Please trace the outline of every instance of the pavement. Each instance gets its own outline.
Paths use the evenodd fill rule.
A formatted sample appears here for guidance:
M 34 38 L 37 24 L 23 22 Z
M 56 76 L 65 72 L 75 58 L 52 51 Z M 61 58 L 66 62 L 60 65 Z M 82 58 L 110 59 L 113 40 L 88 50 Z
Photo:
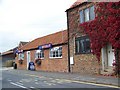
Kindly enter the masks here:
M 42 77 L 43 76 L 52 78 L 61 79 L 69 80 L 76 81 L 76 82 L 79 81 L 89 83 L 101 84 L 105 85 L 118 86 L 120 87 L 119 82 L 120 82 L 120 78 L 115 77 L 111 76 L 107 76 L 93 75 L 85 75 L 78 73 L 69 73 L 55 72 L 51 72 L 39 71 L 35 71 L 21 70 L 10 68 L 3 68 L 3 70 L 9 70 L 10 69 L 11 70 L 12 69 L 16 72 L 23 72 L 24 74 L 38 77 Z
M 13 69 L 13 67 L 1 67 L 0 70 L 8 70 Z

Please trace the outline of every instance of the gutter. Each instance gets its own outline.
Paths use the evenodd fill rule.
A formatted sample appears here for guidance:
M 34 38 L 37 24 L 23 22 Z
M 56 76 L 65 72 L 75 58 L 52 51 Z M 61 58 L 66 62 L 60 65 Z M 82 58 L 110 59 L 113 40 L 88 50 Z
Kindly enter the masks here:
M 70 65 L 70 52 L 69 39 L 69 22 L 68 15 L 68 11 L 67 14 L 67 26 L 68 38 L 68 72 L 71 72 Z

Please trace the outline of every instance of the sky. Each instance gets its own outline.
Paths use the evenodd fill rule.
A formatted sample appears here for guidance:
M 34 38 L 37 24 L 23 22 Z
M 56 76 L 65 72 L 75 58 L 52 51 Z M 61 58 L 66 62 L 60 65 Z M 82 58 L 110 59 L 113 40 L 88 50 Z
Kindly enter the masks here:
M 53 33 L 63 30 L 67 29 L 67 19 L 65 10 L 69 8 L 76 0 L 0 0 L 0 52 L 3 52 L 11 49 L 17 46 L 18 46 L 19 42 L 22 41 L 28 42 L 33 40 L 36 38 L 40 37 Z

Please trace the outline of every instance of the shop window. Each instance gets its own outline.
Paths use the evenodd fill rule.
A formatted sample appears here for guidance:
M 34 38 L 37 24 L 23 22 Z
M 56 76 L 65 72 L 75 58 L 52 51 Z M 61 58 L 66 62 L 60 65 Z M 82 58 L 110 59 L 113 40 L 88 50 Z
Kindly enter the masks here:
M 94 20 L 95 17 L 94 6 L 91 6 L 91 7 L 84 9 L 80 11 L 80 23 L 86 22 L 92 20 Z
M 62 47 L 53 47 L 55 48 L 51 48 L 50 51 L 50 58 L 62 58 Z
M 84 37 L 80 37 L 76 38 L 75 43 L 76 44 L 75 47 L 76 51 L 75 49 L 77 55 L 78 54 L 80 53 L 81 54 L 90 53 L 91 51 L 90 46 L 90 42 L 89 37 L 85 36 Z
M 18 56 L 19 61 L 20 60 L 24 60 L 24 53 L 19 53 Z
M 36 50 L 35 55 L 35 59 L 39 59 L 37 58 L 43 59 L 44 57 L 44 51 L 42 50 Z

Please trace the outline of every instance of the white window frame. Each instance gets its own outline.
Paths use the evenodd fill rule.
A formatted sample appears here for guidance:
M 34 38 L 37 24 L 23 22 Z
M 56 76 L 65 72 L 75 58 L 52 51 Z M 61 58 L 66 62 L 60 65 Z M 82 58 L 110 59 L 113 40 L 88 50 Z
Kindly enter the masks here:
M 24 53 L 19 53 L 18 56 L 18 60 L 24 60 Z
M 84 18 L 85 16 L 84 22 L 86 22 L 90 20 L 90 13 L 89 8 L 86 8 L 84 11 Z
M 49 54 L 49 58 L 63 58 L 62 57 L 63 54 L 62 53 L 62 48 L 61 50 L 59 49 L 63 47 L 61 46 L 57 46 L 59 47 L 54 47 L 50 49 Z M 55 53 L 55 57 L 53 57 L 53 50 Z M 58 52 L 58 57 L 57 57 L 56 52 Z M 61 56 L 59 56 L 60 54 Z M 51 57 L 51 55 L 52 55 L 52 56 Z
M 37 50 L 35 51 L 35 59 L 38 59 L 38 56 L 40 59 L 44 59 L 44 51 L 43 50 Z M 41 58 L 39 57 L 42 56 Z M 42 55 L 43 55 L 43 56 Z
M 81 9 L 79 15 L 80 13 L 80 23 L 82 23 L 90 21 L 95 19 L 95 10 L 94 12 L 91 12 L 93 8 L 94 11 L 95 6 L 93 5 L 89 7 L 82 10 Z M 93 14 L 94 16 L 92 16 Z M 82 15 L 83 15 L 83 16 L 82 17 Z M 82 21 L 81 22 L 81 20 L 82 20 Z

